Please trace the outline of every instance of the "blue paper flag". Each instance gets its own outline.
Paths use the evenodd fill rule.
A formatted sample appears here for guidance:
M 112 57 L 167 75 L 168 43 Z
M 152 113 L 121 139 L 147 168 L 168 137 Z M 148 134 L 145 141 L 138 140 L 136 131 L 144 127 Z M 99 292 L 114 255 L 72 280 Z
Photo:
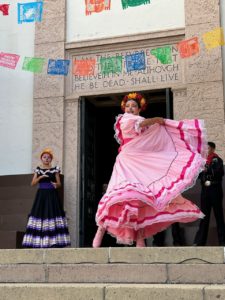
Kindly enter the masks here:
M 128 55 L 127 54 L 125 58 L 126 62 L 126 66 L 127 72 L 129 72 L 139 70 L 144 70 L 146 68 L 145 61 L 145 55 L 143 51 Z
M 21 24 L 25 22 L 41 22 L 42 20 L 43 6 L 43 2 L 41 1 L 39 2 L 22 3 L 18 3 L 18 7 L 17 5 L 18 11 L 18 24 Z
M 48 64 L 48 68 L 47 73 L 50 75 L 67 75 L 68 73 L 69 68 L 70 60 L 66 60 L 60 59 L 56 60 L 52 59 L 49 59 Z

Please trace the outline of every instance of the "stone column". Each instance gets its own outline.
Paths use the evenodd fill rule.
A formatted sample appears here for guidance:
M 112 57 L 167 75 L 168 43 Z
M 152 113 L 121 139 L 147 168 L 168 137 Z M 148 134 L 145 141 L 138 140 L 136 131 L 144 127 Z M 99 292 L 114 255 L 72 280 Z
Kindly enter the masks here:
M 69 222 L 70 235 L 71 237 L 73 247 L 79 247 L 79 185 L 78 181 L 79 163 L 79 150 L 78 146 L 79 142 L 79 122 L 78 118 L 79 114 L 79 104 L 78 99 L 65 100 L 65 123 L 64 130 L 65 128 L 64 137 L 64 192 L 65 208 Z
M 185 0 L 185 19 L 186 25 L 185 34 L 187 39 L 196 36 L 198 36 L 200 44 L 200 53 L 187 59 L 186 60 L 186 71 L 187 97 L 188 105 L 186 105 L 186 118 L 200 118 L 205 120 L 207 129 L 208 139 L 214 141 L 217 145 L 217 152 L 225 159 L 224 139 L 225 135 L 224 124 L 224 105 L 222 67 L 222 58 L 221 47 L 218 47 L 211 50 L 207 50 L 203 42 L 202 35 L 207 32 L 212 30 L 217 27 L 220 27 L 220 9 L 218 0 Z
M 64 76 L 52 75 L 47 75 L 47 66 L 49 58 L 56 59 L 64 59 L 65 55 L 64 47 L 65 41 L 66 0 L 44 0 L 43 19 L 41 23 L 36 23 L 35 32 L 35 57 L 42 57 L 46 59 L 43 71 L 41 74 L 36 74 L 34 78 L 33 121 L 33 167 L 39 162 L 39 152 L 45 147 L 50 147 L 53 149 L 55 156 L 55 162 L 63 168 L 63 150 L 64 104 Z
M 186 111 L 190 109 L 188 107 L 189 103 L 187 100 L 187 91 L 186 87 L 182 86 L 184 87 L 172 88 L 173 96 L 173 112 L 174 116 L 173 116 L 175 120 L 184 119 L 186 118 Z

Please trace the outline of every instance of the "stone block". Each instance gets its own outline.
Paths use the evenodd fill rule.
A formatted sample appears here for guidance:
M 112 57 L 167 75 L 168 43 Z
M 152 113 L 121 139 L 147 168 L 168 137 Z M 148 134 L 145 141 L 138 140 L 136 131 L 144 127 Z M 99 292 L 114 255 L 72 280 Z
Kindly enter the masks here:
M 142 299 L 149 300 L 184 300 L 203 300 L 203 286 L 195 285 L 169 285 L 165 284 L 165 285 L 160 284 L 156 285 L 145 285 L 147 284 L 139 285 L 134 284 L 130 285 L 122 285 L 106 286 L 105 295 L 105 300 L 123 299 L 124 300 L 144 300 Z
M 62 97 L 53 97 L 55 98 L 50 98 L 34 99 L 33 110 L 33 122 L 36 123 L 46 123 L 59 122 L 63 122 L 64 116 L 63 114 L 64 110 L 64 104 L 63 102 L 64 98 Z
M 222 285 L 216 285 L 206 286 L 204 289 L 204 300 L 220 300 L 225 299 L 225 286 L 224 284 Z
M 3 283 L 10 283 L 8 282 L 15 283 L 36 283 L 45 282 L 46 274 L 44 265 L 32 264 L 17 264 L 13 265 L 0 265 L 0 282 Z
M 195 265 L 191 264 L 190 265 L 186 264 L 179 265 L 171 264 L 172 265 L 168 265 L 168 281 L 172 283 L 181 284 L 189 283 L 194 284 L 201 284 L 205 283 L 210 284 L 224 284 L 225 282 L 225 265 L 221 264 L 199 264 Z
M 188 263 L 189 260 L 195 261 L 197 263 L 211 263 L 216 264 L 220 263 L 222 264 L 224 260 L 224 256 L 223 249 L 219 247 L 213 249 L 213 256 L 212 253 L 212 249 L 209 247 L 164 247 L 154 247 L 152 248 L 110 248 L 110 263 L 128 263 L 151 264 L 160 264 L 158 263 L 171 264 L 177 263 L 179 264 L 184 263 Z
M 106 248 L 93 249 L 91 248 L 70 248 L 66 249 L 63 249 L 63 251 L 60 249 L 46 249 L 45 252 L 45 263 L 48 264 L 71 264 L 90 263 L 97 264 L 101 263 L 104 264 L 108 263 L 108 249 Z
M 65 41 L 65 25 L 66 27 L 65 20 L 65 13 L 61 13 L 56 16 L 52 17 L 43 18 L 42 22 L 36 23 L 35 30 L 35 44 L 54 43 L 54 42 Z
M 86 264 L 80 265 L 48 265 L 48 274 L 49 282 L 52 283 L 60 282 L 61 283 L 65 282 L 70 283 L 80 283 L 84 282 L 89 283 L 150 283 L 165 283 L 167 279 L 166 269 L 166 265 L 160 264 L 161 265 L 154 264 L 156 265 L 128 264 L 130 265 L 122 264 L 115 264 L 117 265 L 109 264 L 100 264 L 96 265 Z
M 194 24 L 199 24 L 206 23 L 217 22 L 219 23 L 220 14 L 220 10 L 219 3 L 217 0 L 185 0 L 185 20 L 186 26 Z
M 19 264 L 42 264 L 43 262 L 43 256 L 44 250 L 42 249 L 21 249 L 17 250 L 13 249 L 3 249 L 5 250 L 0 250 L 0 265 Z
M 70 300 L 104 300 L 104 289 L 103 285 L 90 285 L 86 284 L 82 285 L 60 284 L 6 284 L 0 284 L 0 294 L 1 300 L 26 300 L 30 299 L 35 300 L 44 300 L 42 299 L 51 300 L 63 300 L 61 299 Z
M 49 147 L 51 148 L 54 154 L 54 159 L 53 164 L 62 167 L 63 143 L 63 127 L 64 123 L 62 122 L 53 122 L 55 123 L 50 123 L 34 124 L 33 127 L 33 154 L 34 152 L 33 159 L 33 168 L 40 164 L 40 159 L 39 155 L 44 148 Z

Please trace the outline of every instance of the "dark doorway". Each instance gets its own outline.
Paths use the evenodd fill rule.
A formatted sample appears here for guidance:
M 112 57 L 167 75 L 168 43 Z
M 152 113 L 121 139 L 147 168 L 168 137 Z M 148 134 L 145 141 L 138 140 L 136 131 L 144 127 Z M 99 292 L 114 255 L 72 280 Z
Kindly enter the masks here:
M 91 247 L 93 238 L 97 229 L 95 221 L 95 216 L 98 204 L 104 192 L 105 185 L 109 181 L 119 146 L 114 138 L 114 130 L 113 126 L 115 122 L 115 118 L 118 114 L 122 113 L 120 109 L 120 102 L 125 94 L 116 94 L 114 95 L 82 98 L 80 100 L 80 122 L 81 126 L 80 137 L 80 212 L 80 228 L 79 233 L 80 247 Z M 157 116 L 167 118 L 173 118 L 172 92 L 168 89 L 153 91 L 141 92 L 148 102 L 148 106 L 146 110 L 142 115 L 145 117 L 152 117 Z M 115 239 L 106 234 L 101 246 L 116 246 Z

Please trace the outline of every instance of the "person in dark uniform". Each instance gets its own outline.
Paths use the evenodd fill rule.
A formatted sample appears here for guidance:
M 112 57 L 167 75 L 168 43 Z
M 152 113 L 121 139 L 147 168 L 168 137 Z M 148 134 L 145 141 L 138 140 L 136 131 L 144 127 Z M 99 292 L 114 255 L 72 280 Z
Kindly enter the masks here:
M 208 142 L 208 155 L 205 167 L 205 170 L 200 173 L 199 178 L 200 178 L 202 187 L 201 192 L 201 209 L 205 216 L 200 222 L 199 228 L 195 237 L 194 244 L 196 246 L 202 246 L 206 245 L 209 225 L 210 219 L 211 208 L 213 208 L 217 226 L 217 231 L 218 235 L 219 245 L 224 246 L 225 244 L 225 231 L 223 209 L 223 201 L 222 178 L 224 175 L 223 160 L 215 153 L 216 145 L 212 142 Z

